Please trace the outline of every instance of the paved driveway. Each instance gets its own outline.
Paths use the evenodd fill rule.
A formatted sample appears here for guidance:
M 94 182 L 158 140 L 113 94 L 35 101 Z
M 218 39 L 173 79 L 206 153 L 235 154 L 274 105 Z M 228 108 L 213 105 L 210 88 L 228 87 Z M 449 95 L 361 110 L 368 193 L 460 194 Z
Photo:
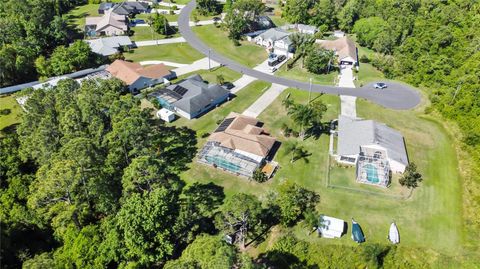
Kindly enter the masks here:
M 404 110 L 413 108 L 420 103 L 420 94 L 413 89 L 403 84 L 389 82 L 389 88 L 381 91 L 373 90 L 368 84 L 364 87 L 356 89 L 351 88 L 316 85 L 312 85 L 312 91 L 338 95 L 346 95 L 364 98 L 388 108 Z M 258 79 L 285 86 L 305 90 L 309 90 L 309 84 L 307 83 L 280 77 L 278 77 L 255 70 L 242 65 L 234 61 L 211 50 L 211 58 L 235 71 L 254 77 Z M 194 48 L 206 55 L 208 55 L 210 48 L 205 44 L 194 34 L 189 25 L 189 15 L 195 7 L 195 1 L 193 0 L 182 9 L 178 19 L 178 23 L 180 32 L 187 42 Z
M 136 41 L 134 42 L 137 47 L 147 46 L 160 45 L 165 44 L 182 43 L 187 41 L 182 37 L 178 37 L 176 38 L 171 38 L 155 40 L 140 41 Z
M 260 97 L 248 108 L 242 113 L 243 115 L 252 117 L 256 118 L 258 116 L 277 98 L 287 87 L 277 84 L 272 84 L 270 88 Z

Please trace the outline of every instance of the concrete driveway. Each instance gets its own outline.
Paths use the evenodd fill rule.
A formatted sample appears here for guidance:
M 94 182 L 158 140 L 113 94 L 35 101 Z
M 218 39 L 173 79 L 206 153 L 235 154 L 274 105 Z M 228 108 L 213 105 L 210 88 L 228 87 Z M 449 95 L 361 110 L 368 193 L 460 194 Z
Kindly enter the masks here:
M 314 84 L 311 91 L 337 95 L 345 95 L 361 97 L 388 108 L 402 110 L 411 109 L 418 105 L 421 99 L 419 93 L 414 89 L 398 83 L 389 82 L 390 87 L 386 90 L 378 91 L 372 90 L 368 85 L 359 89 L 341 87 L 327 86 Z M 204 43 L 194 34 L 189 25 L 189 17 L 196 4 L 193 0 L 182 9 L 178 19 L 178 24 L 180 32 L 187 42 L 194 48 L 206 55 L 211 51 L 211 58 L 233 70 L 258 79 L 285 86 L 305 90 L 309 90 L 309 83 L 302 82 L 281 77 L 278 77 L 255 70 L 242 65 L 226 57 L 221 55 L 210 48 Z

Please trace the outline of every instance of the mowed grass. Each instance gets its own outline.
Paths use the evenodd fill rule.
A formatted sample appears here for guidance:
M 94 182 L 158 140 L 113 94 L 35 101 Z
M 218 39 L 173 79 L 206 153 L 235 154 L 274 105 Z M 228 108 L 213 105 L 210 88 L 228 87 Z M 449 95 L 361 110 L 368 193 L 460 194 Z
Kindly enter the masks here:
M 204 80 L 209 82 L 210 83 L 218 83 L 217 80 L 217 76 L 219 75 L 223 76 L 225 82 L 233 82 L 241 77 L 241 74 L 230 69 L 226 67 L 216 67 L 218 68 L 214 68 L 211 70 L 204 70 L 204 69 L 185 74 L 178 77 L 177 80 L 171 81 L 174 83 L 179 80 L 186 78 L 192 75 L 197 74 L 201 75 Z
M 296 80 L 305 82 L 309 82 L 310 78 L 312 79 L 312 83 L 316 84 L 327 85 L 335 85 L 335 81 L 337 80 L 338 75 L 338 71 L 333 71 L 327 74 L 315 74 L 310 72 L 306 69 L 301 67 L 301 60 L 300 58 L 291 69 L 287 69 L 287 63 L 283 64 L 279 70 L 275 72 L 275 75 L 278 76 Z
M 360 63 L 359 69 L 358 73 L 354 73 L 354 74 L 357 78 L 358 79 L 354 81 L 356 86 L 360 87 L 367 84 L 368 83 L 376 81 L 385 81 L 385 77 L 384 77 L 383 73 L 378 70 L 370 64 L 368 63 Z
M 201 40 L 215 51 L 248 67 L 254 67 L 267 59 L 268 55 L 265 49 L 252 43 L 246 41 L 242 41 L 240 46 L 235 46 L 231 40 L 227 36 L 227 32 L 213 25 L 207 25 L 203 26 L 197 26 L 192 28 L 193 31 Z
M 7 127 L 21 122 L 21 115 L 23 111 L 19 104 L 16 101 L 13 95 L 0 95 L 0 110 L 9 109 L 10 111 L 9 115 L 4 115 L 0 114 L 0 131 Z
M 175 43 L 173 44 L 169 44 L 157 45 L 141 47 L 134 49 L 130 52 L 124 53 L 125 58 L 132 61 L 137 62 L 149 60 L 161 60 L 168 61 L 185 64 L 188 64 L 200 59 L 204 56 L 186 43 Z
M 157 33 L 153 31 L 151 27 L 145 26 L 134 26 L 136 27 L 131 27 L 130 29 L 133 33 L 133 35 L 129 38 L 133 41 L 137 41 L 156 40 L 169 38 L 178 37 L 180 36 L 179 32 L 169 36 L 162 35 Z
M 300 160 L 290 164 L 290 155 L 285 153 L 284 149 L 281 146 L 274 159 L 280 163 L 280 168 L 274 178 L 267 182 L 262 184 L 221 171 L 208 166 L 202 165 L 195 162 L 190 165 L 191 169 L 183 174 L 182 178 L 190 183 L 197 182 L 201 182 L 205 183 L 212 182 L 223 187 L 227 196 L 240 192 L 248 193 L 263 197 L 268 191 L 286 180 L 293 180 L 298 181 L 305 185 L 311 186 L 315 189 L 320 187 L 324 183 L 316 178 L 325 176 L 328 147 L 328 136 L 322 135 L 319 139 L 309 138 L 302 142 L 311 154 L 307 162 Z M 259 120 L 263 122 L 266 129 L 282 143 L 288 140 L 300 140 L 297 138 L 285 138 L 281 133 L 280 129 L 283 124 L 293 124 L 287 116 L 281 102 L 286 95 L 290 93 L 291 97 L 300 102 L 306 102 L 308 98 L 308 93 L 304 91 L 300 91 L 292 89 L 287 89 L 259 116 Z M 197 136 L 213 131 L 217 127 L 217 122 L 221 120 L 231 111 L 237 112 L 241 113 L 257 99 L 269 85 L 264 82 L 253 82 L 249 87 L 256 83 L 264 84 L 260 86 L 255 86 L 256 89 L 247 88 L 243 89 L 238 93 L 238 97 L 231 102 L 241 101 L 241 105 L 227 108 L 228 110 L 217 116 L 213 120 L 209 120 L 207 124 L 201 124 L 177 122 L 176 124 L 182 125 L 186 125 L 197 131 Z M 338 96 L 324 95 L 321 97 L 328 105 L 328 111 L 324 119 L 333 119 L 339 110 L 339 100 Z M 206 138 L 199 138 L 199 146 L 203 146 Z M 312 98 L 318 97 L 318 94 L 312 94 Z
M 300 159 L 290 164 L 290 157 L 281 146 L 274 159 L 280 163 L 280 168 L 274 178 L 265 183 L 261 184 L 231 175 L 193 162 L 190 170 L 181 176 L 188 182 L 212 182 L 223 187 L 227 196 L 240 192 L 253 194 L 263 198 L 267 192 L 286 180 L 290 180 L 318 193 L 321 198 L 317 208 L 318 212 L 344 219 L 350 224 L 350 218 L 354 217 L 361 225 L 369 243 L 389 244 L 386 238 L 391 220 L 395 220 L 400 230 L 402 247 L 422 247 L 450 255 L 461 255 L 464 232 L 462 224 L 461 191 L 461 180 L 457 170 L 457 160 L 451 139 L 440 124 L 435 119 L 424 116 L 420 111 L 399 111 L 387 109 L 363 100 L 358 101 L 357 113 L 360 117 L 378 120 L 400 131 L 404 135 L 410 160 L 418 165 L 419 170 L 423 175 L 424 181 L 409 199 L 404 200 L 361 193 L 340 189 L 326 188 L 326 174 L 328 155 L 328 136 L 322 134 L 319 139 L 309 138 L 304 141 L 294 138 L 284 138 L 281 132 L 281 127 L 284 123 L 292 124 L 280 101 L 289 93 L 297 101 L 307 102 L 308 92 L 288 89 L 259 116 L 260 120 L 265 123 L 264 127 L 283 143 L 289 140 L 298 140 L 311 154 L 306 161 Z M 307 235 L 304 227 L 298 225 L 292 229 L 297 236 L 303 239 L 325 245 L 338 244 L 355 245 L 348 234 L 337 240 L 325 239 Z M 325 120 L 336 118 L 339 112 L 339 101 L 337 96 L 325 95 L 320 97 L 329 105 Z M 211 122 L 207 127 L 189 125 L 198 130 L 213 130 L 216 125 Z M 355 181 L 354 176 L 350 180 Z

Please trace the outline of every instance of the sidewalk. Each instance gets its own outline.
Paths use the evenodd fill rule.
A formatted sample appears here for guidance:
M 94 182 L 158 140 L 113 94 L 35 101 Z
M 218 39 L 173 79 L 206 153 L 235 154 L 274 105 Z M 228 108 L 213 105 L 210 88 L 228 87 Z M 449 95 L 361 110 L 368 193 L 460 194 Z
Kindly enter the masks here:
M 259 98 L 248 108 L 242 113 L 243 115 L 252 117 L 256 118 L 258 116 L 288 87 L 282 85 L 276 84 L 272 84 L 272 86 Z
M 231 93 L 234 94 L 236 93 L 252 82 L 256 80 L 256 78 L 247 75 L 243 75 L 242 77 L 234 82 L 233 83 L 235 87 L 230 90 Z
M 209 66 L 209 61 L 207 57 L 204 58 L 196 61 L 189 65 L 183 66 L 172 70 L 177 76 L 177 77 L 185 74 L 193 72 L 199 70 L 208 70 Z M 210 67 L 213 68 L 220 66 L 220 64 L 212 60 L 210 60 Z
M 181 43 L 185 42 L 185 39 L 182 37 L 179 37 L 175 38 L 171 38 L 156 40 L 138 41 L 136 41 L 134 42 L 137 47 L 147 46 L 160 45 L 166 44 Z
M 188 64 L 184 64 L 173 62 L 157 60 L 151 60 L 149 61 L 141 61 L 140 64 L 143 65 L 149 65 L 160 64 L 162 63 L 168 66 L 175 67 L 184 67 L 190 65 Z

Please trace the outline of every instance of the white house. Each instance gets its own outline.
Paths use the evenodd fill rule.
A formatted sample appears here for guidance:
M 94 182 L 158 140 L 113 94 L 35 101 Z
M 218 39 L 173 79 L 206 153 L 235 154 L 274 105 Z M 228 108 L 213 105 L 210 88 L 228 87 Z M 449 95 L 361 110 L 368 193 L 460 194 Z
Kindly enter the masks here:
M 105 56 L 109 56 L 119 52 L 122 47 L 126 47 L 131 48 L 133 47 L 133 43 L 128 36 L 115 36 L 111 37 L 108 37 L 89 40 L 85 40 L 89 45 L 92 51 L 93 52 Z
M 319 219 L 319 227 L 317 230 L 320 235 L 325 238 L 340 238 L 343 234 L 345 230 L 345 223 L 343 220 L 323 215 Z
M 254 42 L 270 50 L 278 55 L 287 55 L 294 50 L 291 41 L 289 38 L 290 33 L 286 31 L 279 28 L 272 28 L 259 35 L 254 38 Z

